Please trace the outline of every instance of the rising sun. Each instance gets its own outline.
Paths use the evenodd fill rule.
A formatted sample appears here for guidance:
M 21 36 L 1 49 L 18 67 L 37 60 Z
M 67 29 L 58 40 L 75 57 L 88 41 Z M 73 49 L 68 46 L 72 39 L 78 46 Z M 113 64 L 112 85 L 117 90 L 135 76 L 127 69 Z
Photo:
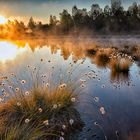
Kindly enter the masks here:
M 8 19 L 1 15 L 0 16 L 0 24 L 5 24 L 8 20 Z

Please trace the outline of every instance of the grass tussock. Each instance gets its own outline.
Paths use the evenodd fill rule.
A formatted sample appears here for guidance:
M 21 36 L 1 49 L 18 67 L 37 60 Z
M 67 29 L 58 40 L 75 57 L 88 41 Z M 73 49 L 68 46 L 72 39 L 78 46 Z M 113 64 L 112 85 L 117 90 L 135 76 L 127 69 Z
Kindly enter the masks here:
M 114 49 L 112 48 L 100 48 L 96 53 L 96 54 L 93 61 L 94 61 L 95 64 L 99 67 L 103 68 L 107 67 L 110 61 L 110 56 L 114 51 Z
M 86 51 L 87 56 L 91 59 L 92 63 L 97 65 L 98 67 L 102 68 L 106 68 L 108 65 L 110 61 L 110 58 L 111 54 L 112 54 L 117 51 L 115 50 L 117 49 L 108 47 L 106 48 L 102 48 L 98 46 L 98 49 L 97 46 L 95 50 L 95 48 L 87 50 L 87 53 Z
M 95 60 L 95 64 L 99 67 L 106 67 L 109 62 L 110 62 L 110 58 L 109 58 L 108 54 L 102 52 L 98 52 L 96 55 Z
M 45 88 L 35 88 L 30 91 L 23 92 L 22 90 L 19 90 L 8 98 L 8 100 L 0 104 L 0 139 L 3 140 L 28 140 L 26 139 L 33 140 L 46 140 L 69 139 L 69 136 L 82 128 L 83 124 L 80 118 L 80 116 L 78 112 L 75 108 L 75 104 L 77 101 L 77 97 L 74 93 L 74 90 L 65 84 L 63 84 L 51 90 L 50 89 L 48 84 Z
M 129 59 L 121 58 L 120 60 L 116 59 L 112 59 L 110 63 L 111 69 L 113 72 L 120 73 L 128 73 L 131 65 L 132 63 Z
M 86 51 L 86 55 L 89 56 L 95 55 L 97 51 L 97 48 L 93 48 L 91 49 L 87 49 Z

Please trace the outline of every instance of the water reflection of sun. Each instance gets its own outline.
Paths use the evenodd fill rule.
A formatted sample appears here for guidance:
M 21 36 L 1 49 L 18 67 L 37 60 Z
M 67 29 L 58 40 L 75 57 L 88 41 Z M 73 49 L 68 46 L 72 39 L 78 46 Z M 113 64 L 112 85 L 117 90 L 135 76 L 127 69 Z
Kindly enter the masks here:
M 22 53 L 23 52 L 27 49 L 25 48 L 20 48 L 16 45 L 9 42 L 3 41 L 5 42 L 0 42 L 0 61 L 3 62 L 7 61 L 8 60 L 14 60 L 18 54 Z
M 4 16 L 0 15 L 0 24 L 4 24 L 9 20 L 4 17 Z

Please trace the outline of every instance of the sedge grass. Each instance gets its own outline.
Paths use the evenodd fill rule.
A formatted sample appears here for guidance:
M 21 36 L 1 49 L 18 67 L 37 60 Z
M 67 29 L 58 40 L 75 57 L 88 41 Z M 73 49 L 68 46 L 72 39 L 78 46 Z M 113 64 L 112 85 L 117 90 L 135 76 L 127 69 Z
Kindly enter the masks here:
M 3 140 L 46 140 L 69 139 L 69 136 L 78 131 L 82 129 L 83 123 L 80 117 L 80 115 L 75 106 L 78 101 L 78 95 L 82 88 L 83 89 L 86 79 L 84 82 L 74 78 L 74 82 L 71 77 L 76 68 L 72 68 L 69 70 L 70 76 L 68 79 L 65 77 L 66 80 L 62 80 L 52 85 L 55 82 L 52 82 L 51 72 L 49 70 L 49 79 L 45 80 L 50 82 L 45 84 L 43 81 L 43 87 L 38 81 L 37 85 L 33 80 L 32 88 L 27 90 L 26 88 L 29 81 L 23 80 L 19 81 L 19 78 L 13 74 L 11 75 L 16 79 L 16 86 L 9 78 L 4 79 L 5 83 L 1 85 L 3 89 L 2 94 L 0 108 L 0 124 L 3 124 L 0 128 L 0 139 Z M 35 75 L 39 73 L 39 72 L 36 73 L 33 71 L 30 77 L 34 80 L 38 80 L 38 79 L 43 76 Z M 47 78 L 44 75 L 43 78 Z M 10 91 L 12 93 L 6 93 Z M 18 87 L 17 85 L 20 84 Z M 7 89 L 10 88 L 10 90 Z M 80 63 L 81 64 L 84 62 Z

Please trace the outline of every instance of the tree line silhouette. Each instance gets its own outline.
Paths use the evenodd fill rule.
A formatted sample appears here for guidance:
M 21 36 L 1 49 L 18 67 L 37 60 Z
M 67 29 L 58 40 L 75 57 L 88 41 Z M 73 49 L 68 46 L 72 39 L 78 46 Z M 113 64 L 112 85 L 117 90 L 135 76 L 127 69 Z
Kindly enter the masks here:
M 85 34 L 91 33 L 102 34 L 120 34 L 124 33 L 135 34 L 139 34 L 140 32 L 140 5 L 138 5 L 135 1 L 126 11 L 122 6 L 118 7 L 111 7 L 107 5 L 103 9 L 97 4 L 93 4 L 90 11 L 87 11 L 87 9 L 78 9 L 76 5 L 72 7 L 72 14 L 69 13 L 68 10 L 64 9 L 60 15 L 60 19 L 58 20 L 56 16 L 50 15 L 49 23 L 43 24 L 40 20 L 39 22 L 35 22 L 33 18 L 31 17 L 27 25 L 26 26 L 24 22 L 16 20 L 12 21 L 9 20 L 7 24 L 3 25 L 0 25 L 0 37 L 2 38 L 8 37 L 12 38 L 29 36 L 50 35 L 63 35 L 71 33 L 73 34 L 77 34 L 82 31 L 89 31 Z

